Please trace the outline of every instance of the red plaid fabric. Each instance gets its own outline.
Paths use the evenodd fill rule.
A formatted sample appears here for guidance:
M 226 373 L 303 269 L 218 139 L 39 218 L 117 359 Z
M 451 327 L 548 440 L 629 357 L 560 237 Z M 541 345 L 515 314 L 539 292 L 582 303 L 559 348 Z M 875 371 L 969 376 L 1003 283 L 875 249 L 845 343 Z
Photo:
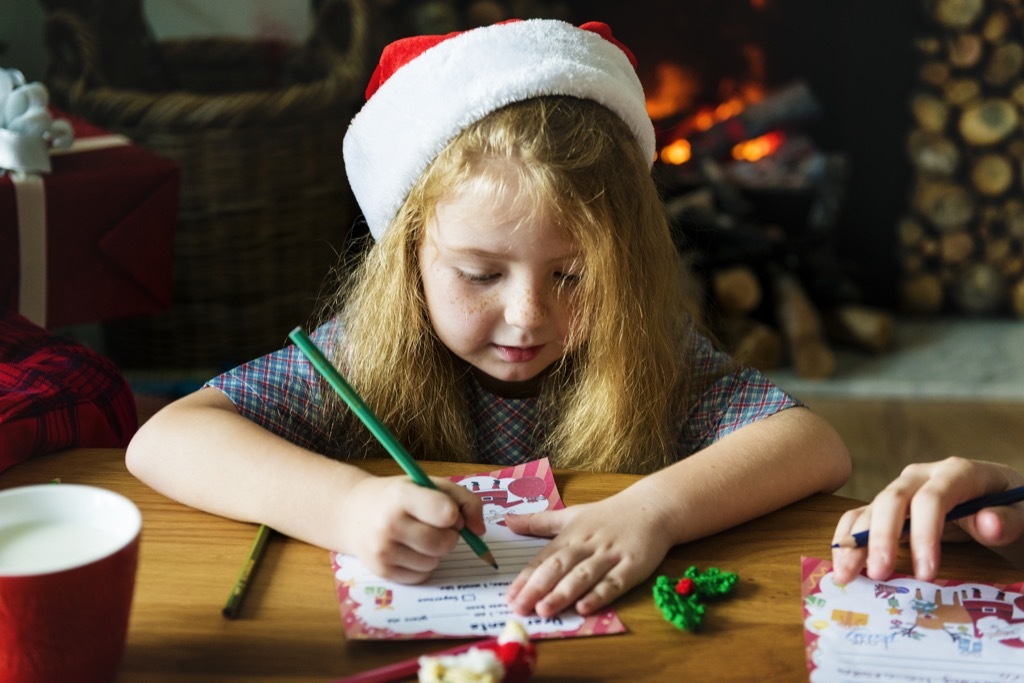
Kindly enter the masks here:
M 125 447 L 138 427 L 135 402 L 127 382 L 113 363 L 77 342 L 57 337 L 11 310 L 0 310 L 0 471 L 36 455 L 74 447 Z

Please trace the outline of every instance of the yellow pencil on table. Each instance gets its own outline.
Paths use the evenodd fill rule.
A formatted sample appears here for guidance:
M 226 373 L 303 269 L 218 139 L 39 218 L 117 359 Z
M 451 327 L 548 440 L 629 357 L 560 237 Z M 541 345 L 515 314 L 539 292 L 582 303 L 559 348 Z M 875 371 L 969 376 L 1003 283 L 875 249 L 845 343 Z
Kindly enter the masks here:
M 363 401 L 360 397 L 301 328 L 296 328 L 288 335 L 314 367 L 340 395 L 349 407 L 369 429 L 374 436 L 414 482 L 422 487 L 438 488 L 398 440 Z M 469 546 L 478 556 L 495 569 L 499 567 L 484 541 L 464 526 L 459 533 Z
M 253 542 L 241 571 L 233 587 L 222 613 L 226 618 L 233 619 L 238 616 L 243 601 L 248 591 L 249 581 L 263 555 L 272 530 L 264 524 L 260 524 L 256 537 Z

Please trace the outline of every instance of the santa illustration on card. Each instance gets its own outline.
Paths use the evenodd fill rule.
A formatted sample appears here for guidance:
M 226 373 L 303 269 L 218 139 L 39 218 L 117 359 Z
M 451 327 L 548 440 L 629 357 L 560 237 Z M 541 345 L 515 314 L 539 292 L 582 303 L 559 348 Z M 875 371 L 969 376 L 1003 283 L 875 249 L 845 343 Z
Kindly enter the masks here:
M 479 496 L 484 504 L 483 511 L 485 522 L 503 525 L 506 514 L 527 514 L 539 512 L 548 509 L 550 503 L 544 493 L 547 484 L 543 478 L 534 476 L 499 478 L 488 476 L 471 476 L 457 482 Z

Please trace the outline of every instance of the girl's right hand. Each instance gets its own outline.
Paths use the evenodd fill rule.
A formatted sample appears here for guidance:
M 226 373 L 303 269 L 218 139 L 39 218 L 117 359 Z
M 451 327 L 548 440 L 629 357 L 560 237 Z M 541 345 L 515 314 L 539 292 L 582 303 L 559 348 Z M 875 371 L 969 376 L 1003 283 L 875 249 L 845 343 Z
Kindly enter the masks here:
M 947 527 L 944 517 L 954 506 L 974 498 L 1024 485 L 1024 475 L 1003 464 L 952 457 L 941 461 L 910 465 L 868 505 L 845 513 L 837 525 L 834 542 L 865 529 L 871 529 L 866 548 L 838 548 L 833 550 L 833 570 L 838 583 L 850 582 L 864 567 L 868 576 L 876 580 L 886 580 L 891 574 L 895 565 L 902 528 L 908 515 L 911 521 L 909 539 L 915 578 L 924 581 L 932 581 L 938 573 L 941 541 L 971 538 L 1001 554 L 1017 565 L 1024 567 L 1024 504 L 983 509 L 974 515 L 954 521 Z
M 338 517 L 341 521 L 341 536 L 345 541 L 344 547 L 336 550 L 357 556 L 373 573 L 383 578 L 401 583 L 414 584 L 423 582 L 438 565 L 441 559 L 457 545 L 460 531 L 466 525 L 479 536 L 485 533 L 481 502 L 478 496 L 445 479 L 432 478 L 440 491 L 420 486 L 403 476 L 387 477 L 366 476 L 350 489 L 346 495 Z

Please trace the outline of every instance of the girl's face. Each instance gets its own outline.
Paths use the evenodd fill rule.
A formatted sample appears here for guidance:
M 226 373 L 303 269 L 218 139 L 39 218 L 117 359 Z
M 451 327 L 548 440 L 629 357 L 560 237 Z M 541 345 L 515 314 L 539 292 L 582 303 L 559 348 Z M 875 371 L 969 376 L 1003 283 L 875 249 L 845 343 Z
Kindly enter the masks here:
M 419 252 L 421 274 L 429 317 L 437 336 L 453 353 L 471 365 L 484 386 L 502 396 L 536 396 L 545 371 L 565 353 L 572 319 L 573 293 L 582 274 L 578 249 L 550 220 L 530 217 L 514 208 L 514 187 L 496 193 L 475 187 L 459 191 L 438 206 L 433 220 L 428 223 Z

